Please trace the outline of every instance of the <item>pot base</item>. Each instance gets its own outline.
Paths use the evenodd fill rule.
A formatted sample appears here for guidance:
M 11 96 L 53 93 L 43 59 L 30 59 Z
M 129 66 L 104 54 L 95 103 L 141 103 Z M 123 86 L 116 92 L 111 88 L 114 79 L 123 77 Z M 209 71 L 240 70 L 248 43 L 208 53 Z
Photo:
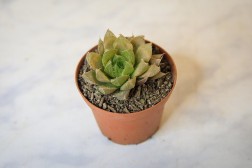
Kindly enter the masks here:
M 117 143 L 120 144 L 137 144 L 142 142 L 148 139 L 149 138 L 158 130 L 163 111 L 164 104 L 160 104 L 159 106 L 153 106 L 153 108 L 151 108 L 138 112 L 126 114 L 114 113 L 101 111 L 96 109 L 92 109 L 94 115 L 100 129 L 104 136 L 105 136 L 112 141 Z
M 154 134 L 158 131 L 159 127 L 151 134 L 151 135 L 141 140 L 139 140 L 135 142 L 130 142 L 132 143 L 127 142 L 127 141 L 126 137 L 123 142 L 119 141 L 117 141 L 109 137 L 107 137 L 107 139 L 115 143 L 122 145 L 136 145 L 146 141 L 149 139 L 151 139 Z M 105 137 L 107 136 L 102 133 Z

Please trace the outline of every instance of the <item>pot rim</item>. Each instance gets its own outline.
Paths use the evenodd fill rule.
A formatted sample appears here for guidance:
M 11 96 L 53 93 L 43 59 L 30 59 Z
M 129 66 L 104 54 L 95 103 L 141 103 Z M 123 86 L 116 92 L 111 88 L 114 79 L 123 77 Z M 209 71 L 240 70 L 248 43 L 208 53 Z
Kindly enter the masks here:
M 118 115 L 118 117 L 123 116 L 135 115 L 145 113 L 148 109 L 148 111 L 155 107 L 156 106 L 163 103 L 165 104 L 167 100 L 173 91 L 176 84 L 177 76 L 177 70 L 174 61 L 168 52 L 158 45 L 154 43 L 149 41 L 150 40 L 146 40 L 144 41 L 149 42 L 153 45 L 159 48 L 165 56 L 169 63 L 171 67 L 172 78 L 173 80 L 173 85 L 171 89 L 167 95 L 163 99 L 153 106 L 146 109 L 140 111 L 136 111 L 128 113 L 120 113 L 107 111 L 101 108 L 96 106 L 89 101 L 83 94 L 80 87 L 79 86 L 78 78 L 80 69 L 83 64 L 83 62 L 88 52 L 92 51 L 97 48 L 98 45 L 96 45 L 90 49 L 83 55 L 79 61 L 75 70 L 75 83 L 78 89 L 78 91 L 81 95 L 85 102 L 90 106 L 91 110 L 94 109 L 100 110 L 100 111 L 108 113 L 108 115 L 114 115 L 112 116 Z

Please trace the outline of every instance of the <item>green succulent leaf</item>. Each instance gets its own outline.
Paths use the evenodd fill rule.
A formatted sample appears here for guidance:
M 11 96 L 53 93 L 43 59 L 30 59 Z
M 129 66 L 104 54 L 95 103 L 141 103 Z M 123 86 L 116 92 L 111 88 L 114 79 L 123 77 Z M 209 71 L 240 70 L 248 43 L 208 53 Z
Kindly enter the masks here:
M 149 69 L 142 75 L 141 74 L 140 78 L 147 78 L 152 77 L 159 73 L 160 71 L 160 67 L 154 64 L 150 65 Z
M 86 57 L 87 61 L 91 68 L 91 69 L 95 70 L 96 69 L 102 68 L 102 61 L 101 56 L 97 53 L 93 52 L 89 52 Z
M 111 60 L 110 60 L 105 67 L 104 71 L 106 71 L 104 72 L 112 78 L 115 78 L 121 76 L 123 70 L 118 64 L 114 64 L 114 66 Z
M 160 72 L 160 66 L 159 66 L 163 56 L 163 54 L 156 54 L 152 55 L 152 43 L 145 43 L 144 36 L 134 36 L 127 38 L 122 35 L 117 37 L 108 29 L 105 35 L 103 40 L 99 39 L 98 47 L 98 51 L 94 52 L 89 52 L 86 57 L 87 62 L 90 66 L 91 70 L 82 74 L 84 80 L 90 83 L 95 84 L 98 90 L 103 94 L 109 94 L 114 93 L 113 96 L 121 100 L 124 100 L 128 98 L 131 89 L 135 87 L 135 85 L 140 85 L 146 82 L 150 78 L 153 80 L 157 79 L 167 74 Z
M 128 62 L 124 62 L 124 68 L 122 72 L 122 75 L 131 75 L 133 73 L 134 69 L 134 68 L 132 64 Z
M 100 38 L 99 40 L 98 47 L 98 53 L 101 55 L 103 55 L 104 51 L 104 47 L 103 42 Z
M 136 77 L 132 77 L 134 78 L 128 79 L 128 81 L 123 84 L 120 89 L 120 90 L 125 91 L 126 90 L 130 90 L 135 87 L 136 81 Z
M 159 59 L 151 58 L 150 60 L 150 64 L 154 64 L 158 66 L 160 65 L 161 59 Z
M 164 54 L 155 54 L 150 57 L 157 59 L 162 59 L 162 58 Z
M 155 65 L 159 66 L 164 54 L 154 54 L 156 55 L 152 55 L 150 60 L 150 64 L 157 64 Z
M 128 62 L 127 61 L 125 57 L 119 55 L 115 55 L 112 60 L 113 61 L 109 60 L 105 67 L 104 71 L 111 77 L 113 78 L 118 77 L 124 75 L 130 75 L 134 70 L 134 68 L 132 64 Z
M 106 75 L 101 69 L 96 69 L 96 79 L 101 82 L 110 82 L 110 80 Z
M 116 39 L 116 36 L 108 29 L 104 37 L 104 47 L 105 51 L 107 49 L 112 49 L 113 48 L 113 44 Z
M 113 67 L 112 62 L 110 59 L 106 65 L 104 70 L 106 74 L 113 78 L 117 77 L 116 76 L 114 72 L 114 68 Z
M 150 43 L 145 43 L 147 44 L 143 44 L 140 46 L 139 47 L 136 52 L 136 60 L 138 64 L 141 60 L 142 58 L 145 62 L 149 62 L 150 59 L 152 54 L 152 44 Z
M 141 75 L 148 70 L 149 66 L 148 62 L 147 64 L 142 58 L 141 60 L 137 65 L 134 72 L 133 71 L 132 77 L 136 77 Z
M 117 51 L 118 50 L 112 49 L 106 51 L 105 52 L 102 57 L 102 62 L 103 66 L 106 66 L 107 63 L 109 63 L 107 62 L 113 58 Z
M 148 79 L 148 77 L 144 77 L 146 78 L 138 79 L 136 83 L 138 84 L 136 85 L 141 85 L 145 83 Z
M 127 38 L 126 38 L 122 35 L 120 35 L 114 42 L 113 46 L 116 50 L 117 48 L 120 53 L 125 50 L 133 50 L 133 46 Z
M 127 100 L 130 92 L 130 90 L 125 90 L 127 91 L 120 91 L 113 94 L 113 97 L 115 97 L 120 100 Z
M 98 85 L 99 84 L 100 84 L 98 80 L 96 79 L 95 75 L 95 71 L 93 70 L 91 70 L 82 74 L 82 78 L 89 83 Z
M 123 66 L 122 68 L 121 63 L 116 63 L 118 64 L 115 64 L 113 68 L 115 69 L 113 69 L 114 71 L 115 77 L 117 77 L 121 76 L 123 71 Z
M 131 42 L 133 45 L 133 46 L 135 53 L 137 51 L 138 47 L 144 44 L 145 44 L 144 36 L 137 36 L 132 38 L 131 37 Z
M 160 78 L 166 75 L 168 73 L 159 72 L 159 73 L 152 77 L 151 76 L 151 80 L 159 79 Z
M 112 86 L 108 85 L 99 85 L 98 87 L 98 91 L 105 95 L 110 94 L 117 90 L 118 88 L 111 85 Z
M 128 62 L 130 62 L 134 67 L 135 61 L 135 56 L 133 51 L 131 50 L 125 50 L 123 51 L 119 54 L 126 58 Z
M 124 84 L 126 81 L 127 79 L 128 81 L 129 76 L 125 75 L 121 76 L 120 76 L 116 78 L 112 79 L 111 78 L 111 83 L 116 86 L 120 86 Z
M 123 63 L 127 61 L 128 60 L 124 57 L 120 55 L 115 55 L 113 58 L 112 62 L 115 64 L 118 64 L 119 67 L 123 68 Z

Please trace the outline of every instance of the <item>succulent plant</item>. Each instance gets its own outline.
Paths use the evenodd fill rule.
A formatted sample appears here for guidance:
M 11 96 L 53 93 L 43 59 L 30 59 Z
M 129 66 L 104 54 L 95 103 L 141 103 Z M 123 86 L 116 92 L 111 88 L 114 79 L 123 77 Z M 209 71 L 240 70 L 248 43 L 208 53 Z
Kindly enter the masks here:
M 126 38 L 122 34 L 117 37 L 109 30 L 106 31 L 103 42 L 100 38 L 98 45 L 98 51 L 94 52 L 87 52 L 86 59 L 88 64 L 91 70 L 82 74 L 84 80 L 92 84 L 97 85 L 97 90 L 103 94 L 111 94 L 121 100 L 127 99 L 130 91 L 132 89 L 137 85 L 140 85 L 144 83 L 149 79 L 156 79 L 161 77 L 165 75 L 165 73 L 160 72 L 160 67 L 159 65 L 163 56 L 163 54 L 152 55 L 152 44 L 145 41 L 143 36 L 134 36 Z

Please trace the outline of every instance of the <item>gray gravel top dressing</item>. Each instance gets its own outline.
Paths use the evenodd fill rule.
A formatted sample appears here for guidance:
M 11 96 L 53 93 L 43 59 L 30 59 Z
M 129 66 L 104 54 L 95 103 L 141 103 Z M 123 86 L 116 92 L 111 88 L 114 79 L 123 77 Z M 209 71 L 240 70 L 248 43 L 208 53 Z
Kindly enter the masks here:
M 94 105 L 107 111 L 121 113 L 130 113 L 139 111 L 144 110 L 153 106 L 162 100 L 170 91 L 173 85 L 173 81 L 172 76 L 171 69 L 170 65 L 165 56 L 164 56 L 162 60 L 160 65 L 161 71 L 167 74 L 161 78 L 154 80 L 149 80 L 144 84 L 136 87 L 130 91 L 129 98 L 126 100 L 119 100 L 111 95 L 102 95 L 96 88 L 96 86 L 85 81 L 81 76 L 83 72 L 89 71 L 89 67 L 86 61 L 84 61 L 79 73 L 78 82 L 79 80 L 79 86 L 81 89 L 84 96 Z M 158 47 L 153 47 L 153 54 L 160 54 Z

